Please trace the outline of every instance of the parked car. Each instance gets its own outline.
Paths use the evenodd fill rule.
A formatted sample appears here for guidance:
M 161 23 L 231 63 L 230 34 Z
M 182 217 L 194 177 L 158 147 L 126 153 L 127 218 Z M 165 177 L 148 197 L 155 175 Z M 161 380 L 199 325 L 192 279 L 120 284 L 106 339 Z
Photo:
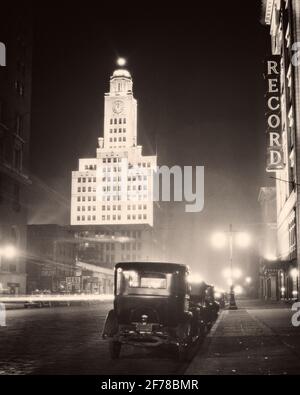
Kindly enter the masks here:
M 144 263 L 129 262 L 117 264 L 115 268 L 115 292 L 114 307 L 107 316 L 102 337 L 109 340 L 109 349 L 112 360 L 118 358 L 123 344 L 146 347 L 156 347 L 161 345 L 176 346 L 178 359 L 185 360 L 188 348 L 199 338 L 201 331 L 198 325 L 199 321 L 199 311 L 194 307 L 190 305 L 190 286 L 188 282 L 189 269 L 185 265 L 166 263 Z
M 206 332 L 210 330 L 213 324 L 217 319 L 220 307 L 218 303 L 216 302 L 214 294 L 214 287 L 205 283 L 204 280 L 200 282 L 191 284 L 191 303 L 193 307 L 199 309 L 199 316 L 200 326 L 201 330 Z

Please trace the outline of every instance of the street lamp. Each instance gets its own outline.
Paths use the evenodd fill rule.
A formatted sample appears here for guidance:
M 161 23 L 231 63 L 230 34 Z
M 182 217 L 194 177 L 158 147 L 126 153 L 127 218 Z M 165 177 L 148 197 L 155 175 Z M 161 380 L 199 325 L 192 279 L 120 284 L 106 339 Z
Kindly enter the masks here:
M 229 243 L 229 257 L 230 267 L 228 272 L 227 270 L 227 276 L 229 280 L 230 291 L 230 295 L 229 310 L 237 310 L 237 307 L 235 299 L 234 278 L 240 278 L 242 274 L 239 269 L 233 269 L 233 254 L 234 238 L 234 234 L 236 234 L 235 240 L 238 246 L 245 248 L 250 244 L 250 236 L 246 233 L 233 231 L 232 223 L 230 224 L 228 233 L 228 239 L 225 234 L 223 233 L 218 233 L 214 234 L 212 238 L 212 242 L 213 246 L 217 248 L 222 248 L 226 244 L 227 239 Z
M 0 249 L 0 256 L 4 257 L 5 258 L 10 260 L 15 258 L 17 254 L 17 252 L 16 248 L 12 245 L 7 245 Z

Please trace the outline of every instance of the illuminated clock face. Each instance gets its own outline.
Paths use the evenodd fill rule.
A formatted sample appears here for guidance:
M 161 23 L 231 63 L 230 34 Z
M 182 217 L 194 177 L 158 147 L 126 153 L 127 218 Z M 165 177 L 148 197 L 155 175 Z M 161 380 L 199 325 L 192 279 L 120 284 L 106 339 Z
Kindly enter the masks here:
M 122 112 L 124 108 L 124 103 L 120 100 L 118 100 L 113 103 L 113 112 L 118 114 Z

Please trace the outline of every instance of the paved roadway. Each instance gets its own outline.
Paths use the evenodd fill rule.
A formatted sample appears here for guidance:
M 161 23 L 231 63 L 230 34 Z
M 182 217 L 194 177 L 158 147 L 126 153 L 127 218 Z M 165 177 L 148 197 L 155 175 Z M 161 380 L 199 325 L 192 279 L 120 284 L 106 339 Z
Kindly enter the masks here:
M 120 360 L 110 361 L 107 344 L 100 336 L 106 314 L 111 307 L 109 303 L 100 303 L 96 305 L 13 310 L 7 312 L 7 327 L 0 327 L 0 374 L 124 374 L 174 374 L 178 373 L 197 374 L 300 374 L 300 328 L 294 328 L 291 323 L 291 309 L 278 305 L 266 305 L 255 302 L 241 302 L 239 312 L 224 312 L 211 333 L 200 347 L 191 355 L 189 363 L 182 364 L 175 360 L 168 350 L 146 350 L 139 348 L 123 347 Z
M 172 354 L 165 350 L 146 350 L 139 348 L 123 347 L 120 360 L 111 361 L 109 357 L 107 342 L 103 341 L 100 335 L 107 312 L 112 306 L 107 303 L 100 303 L 95 306 L 80 306 L 11 310 L 7 311 L 7 327 L 0 327 L 0 374 L 126 374 L 171 374 L 180 373 L 187 367 L 172 358 Z

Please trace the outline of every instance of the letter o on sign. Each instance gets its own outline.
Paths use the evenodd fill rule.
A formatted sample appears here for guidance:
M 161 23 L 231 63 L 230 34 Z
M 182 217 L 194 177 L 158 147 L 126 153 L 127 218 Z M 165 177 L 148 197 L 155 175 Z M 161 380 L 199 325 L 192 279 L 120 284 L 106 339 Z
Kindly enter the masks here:
M 268 120 L 268 124 L 270 128 L 278 128 L 280 125 L 280 117 L 278 115 L 274 114 L 273 114 L 269 116 Z

